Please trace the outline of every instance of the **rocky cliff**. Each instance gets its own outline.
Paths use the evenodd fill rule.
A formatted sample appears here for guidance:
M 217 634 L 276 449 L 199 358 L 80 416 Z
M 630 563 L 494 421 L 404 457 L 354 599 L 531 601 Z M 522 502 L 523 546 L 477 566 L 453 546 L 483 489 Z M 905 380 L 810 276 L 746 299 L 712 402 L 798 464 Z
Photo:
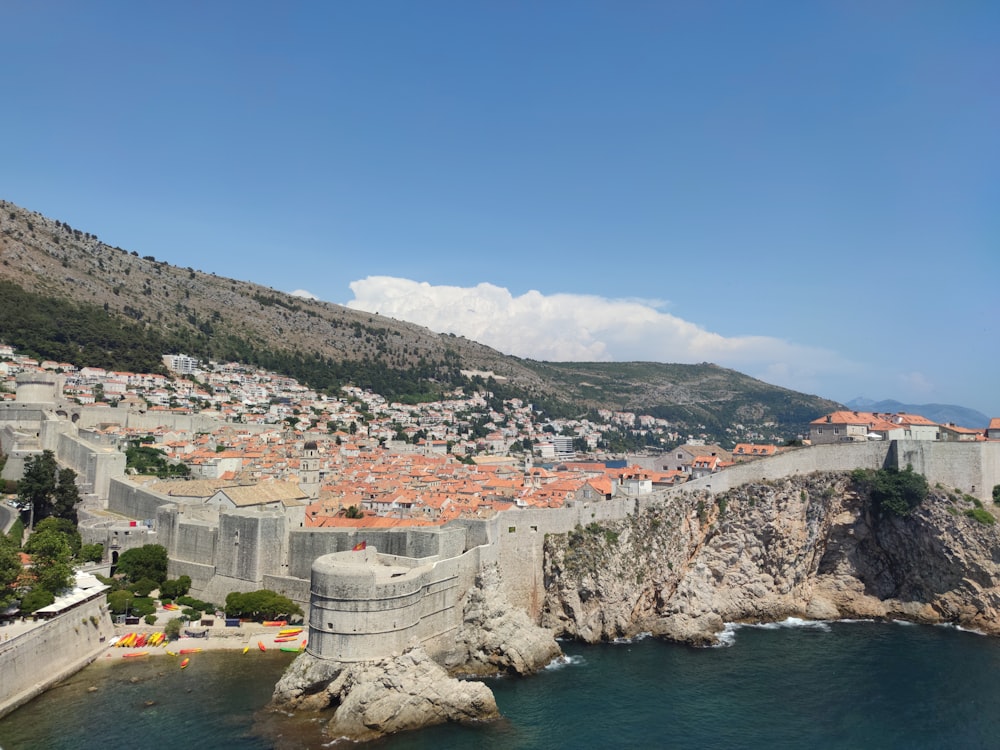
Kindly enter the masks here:
M 727 621 L 778 621 L 791 616 L 819 619 L 852 618 L 898 618 L 930 623 L 950 622 L 994 634 L 1000 633 L 1000 537 L 989 513 L 969 498 L 943 488 L 932 488 L 927 499 L 905 516 L 878 513 L 868 495 L 847 473 L 821 473 L 740 487 L 724 494 L 692 493 L 675 495 L 662 506 L 645 510 L 615 524 L 590 524 L 566 535 L 550 535 L 546 543 L 546 598 L 541 623 L 561 634 L 592 642 L 647 633 L 694 644 L 712 643 Z

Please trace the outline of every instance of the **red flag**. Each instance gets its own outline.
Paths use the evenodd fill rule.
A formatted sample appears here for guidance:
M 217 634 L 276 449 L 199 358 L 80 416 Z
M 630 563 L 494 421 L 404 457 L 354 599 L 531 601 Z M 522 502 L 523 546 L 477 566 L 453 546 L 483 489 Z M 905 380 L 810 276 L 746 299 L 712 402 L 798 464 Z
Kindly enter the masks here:
M 361 551 L 366 549 L 366 541 L 362 541 L 358 543 L 353 547 L 352 551 Z

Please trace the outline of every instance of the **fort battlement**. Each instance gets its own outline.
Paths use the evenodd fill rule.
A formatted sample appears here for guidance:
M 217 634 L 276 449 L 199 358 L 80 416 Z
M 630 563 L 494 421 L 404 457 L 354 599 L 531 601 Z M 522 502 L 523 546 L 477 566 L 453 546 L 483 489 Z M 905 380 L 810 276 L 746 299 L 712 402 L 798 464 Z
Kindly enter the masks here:
M 432 652 L 445 647 L 462 620 L 461 599 L 474 581 L 478 555 L 471 552 L 457 558 L 408 560 L 381 555 L 369 546 L 366 550 L 336 553 L 320 557 L 312 564 L 308 651 L 318 657 L 347 662 L 371 660 L 402 651 L 409 646 L 420 644 Z

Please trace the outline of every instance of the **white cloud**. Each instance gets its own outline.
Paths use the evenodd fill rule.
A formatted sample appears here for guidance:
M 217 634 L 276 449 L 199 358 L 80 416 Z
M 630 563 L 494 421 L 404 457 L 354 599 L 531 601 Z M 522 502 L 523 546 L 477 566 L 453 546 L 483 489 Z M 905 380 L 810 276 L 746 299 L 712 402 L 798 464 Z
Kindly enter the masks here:
M 518 357 L 552 361 L 651 361 L 675 363 L 711 362 L 730 367 L 775 384 L 814 393 L 826 376 L 857 369 L 831 351 L 798 345 L 768 336 L 726 337 L 658 309 L 665 304 L 656 300 L 618 300 L 586 295 L 566 294 L 545 295 L 533 290 L 515 297 L 507 289 L 483 282 L 473 287 L 438 286 L 396 277 L 373 276 L 350 283 L 354 298 L 346 306 L 412 322 L 439 332 L 458 334 Z
M 319 300 L 318 296 L 306 290 L 300 289 L 290 292 L 290 296 L 295 296 L 313 300 Z

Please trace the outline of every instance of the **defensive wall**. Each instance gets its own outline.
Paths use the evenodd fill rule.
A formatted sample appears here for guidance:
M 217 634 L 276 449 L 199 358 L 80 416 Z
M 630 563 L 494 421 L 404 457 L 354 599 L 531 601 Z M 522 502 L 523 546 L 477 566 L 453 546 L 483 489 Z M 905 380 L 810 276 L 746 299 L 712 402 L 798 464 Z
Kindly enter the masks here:
M 969 494 L 984 502 L 992 502 L 992 488 L 1000 482 L 1000 441 L 977 442 L 905 441 L 897 440 L 821 445 L 793 450 L 770 457 L 735 465 L 721 472 L 684 483 L 667 492 L 708 490 L 714 493 L 724 492 L 747 483 L 778 479 L 820 471 L 851 471 L 857 468 L 876 469 L 892 467 L 902 470 L 911 465 L 914 472 L 924 475 L 930 485 L 939 485 Z
M 90 598 L 30 629 L 0 642 L 0 674 L 3 678 L 0 693 L 0 718 L 96 659 L 104 650 L 114 631 L 106 601 L 106 589 L 101 588 Z M 15 626 L 2 626 L 0 630 L 1 635 Z
M 432 653 L 446 650 L 454 641 L 454 633 L 462 623 L 461 597 L 472 587 L 481 564 L 478 547 L 458 557 L 417 560 L 378 554 L 376 548 L 323 555 L 312 565 L 308 652 L 316 656 L 341 661 L 360 661 L 376 659 L 417 644 L 422 645 Z

